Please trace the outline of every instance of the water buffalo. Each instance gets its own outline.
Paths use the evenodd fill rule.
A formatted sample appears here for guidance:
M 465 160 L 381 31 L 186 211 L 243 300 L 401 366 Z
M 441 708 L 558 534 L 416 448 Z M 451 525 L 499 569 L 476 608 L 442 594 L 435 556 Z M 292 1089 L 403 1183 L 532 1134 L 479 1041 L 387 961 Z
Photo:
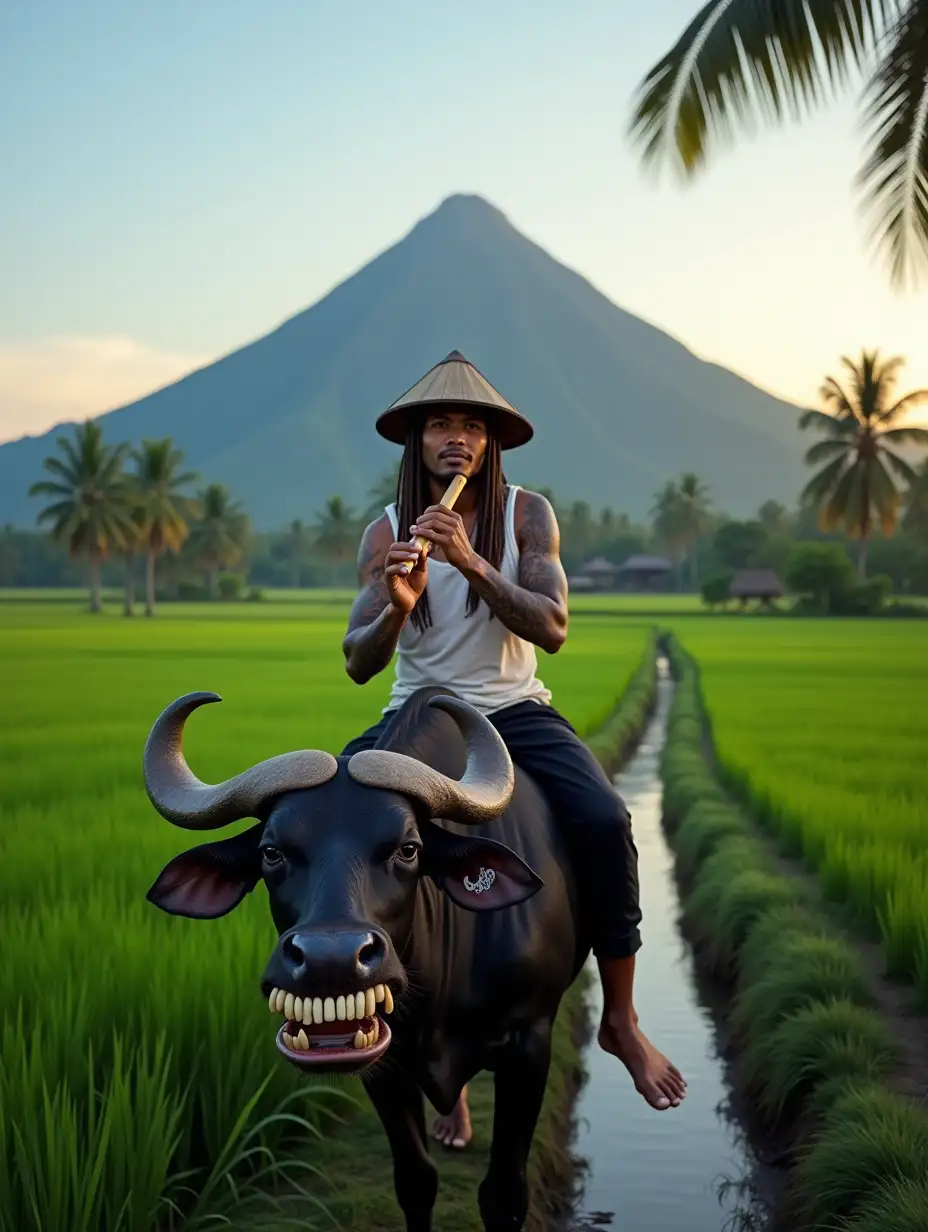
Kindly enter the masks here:
M 166 865 L 147 897 L 166 913 L 212 919 L 230 912 L 263 878 L 278 939 L 260 986 L 272 1012 L 284 1016 L 275 1040 L 281 1055 L 310 1074 L 333 1070 L 359 1073 L 387 1133 L 393 1155 L 395 1190 L 409 1232 L 430 1232 L 438 1182 L 425 1131 L 423 1093 L 441 1113 L 450 1113 L 464 1084 L 483 1068 L 495 1072 L 495 1109 L 490 1165 L 477 1194 L 486 1232 L 522 1229 L 528 1205 L 526 1163 L 548 1076 L 552 1027 L 561 1000 L 590 950 L 580 925 L 570 864 L 550 808 L 535 783 L 513 765 L 504 744 L 488 719 L 446 690 L 427 689 L 415 695 L 396 713 L 376 748 L 338 759 L 322 751 L 299 751 L 272 758 L 217 786 L 205 786 L 188 769 L 181 749 L 184 724 L 195 708 L 220 699 L 212 693 L 191 693 L 168 706 L 152 727 L 143 758 L 148 796 L 161 816 L 186 829 L 209 830 L 252 816 L 259 823 L 235 837 L 193 848 Z M 498 842 L 473 827 L 488 823 Z

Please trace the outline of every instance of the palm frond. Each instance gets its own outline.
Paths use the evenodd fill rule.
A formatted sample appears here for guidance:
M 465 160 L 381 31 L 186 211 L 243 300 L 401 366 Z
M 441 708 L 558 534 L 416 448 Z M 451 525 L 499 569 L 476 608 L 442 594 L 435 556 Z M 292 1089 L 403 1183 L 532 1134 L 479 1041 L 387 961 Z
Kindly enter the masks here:
M 853 437 L 858 430 L 859 424 L 854 416 L 836 415 L 815 409 L 809 409 L 800 414 L 798 421 L 799 428 L 803 431 L 812 428 L 825 433 L 834 438 L 844 438 Z
M 819 504 L 830 496 L 833 489 L 848 465 L 847 457 L 843 454 L 827 464 L 810 479 L 801 493 L 800 500 L 803 504 L 809 503 Z
M 891 423 L 900 418 L 914 408 L 928 401 L 928 389 L 923 389 L 910 392 L 884 411 L 880 417 L 880 423 Z
M 836 456 L 846 457 L 852 447 L 852 443 L 848 441 L 839 439 L 826 439 L 811 446 L 804 456 L 805 464 L 812 465 Z
M 911 0 L 895 25 L 885 53 L 868 86 L 865 119 L 870 129 L 868 156 L 858 178 L 865 205 L 873 220 L 870 235 L 872 245 L 888 257 L 892 284 L 898 288 L 913 284 L 928 271 L 928 0 Z
M 871 516 L 875 516 L 884 534 L 891 535 L 897 525 L 901 500 L 899 492 L 882 460 L 878 457 L 871 462 L 868 474 L 871 504 Z
M 778 122 L 786 112 L 797 118 L 828 97 L 866 57 L 868 49 L 897 14 L 899 0 L 709 0 L 672 48 L 648 73 L 639 87 L 633 109 L 631 136 L 642 148 L 646 166 L 667 155 L 683 174 L 691 175 L 704 164 L 710 140 L 732 140 L 736 126 L 760 116 Z
M 881 459 L 905 482 L 911 486 L 919 482 L 919 473 L 904 459 L 888 448 L 884 447 L 881 451 Z
M 913 426 L 907 426 L 887 430 L 879 435 L 879 441 L 883 442 L 888 440 L 901 444 L 907 443 L 919 445 L 928 446 L 928 428 Z
M 850 397 L 837 380 L 829 376 L 825 380 L 820 389 L 820 396 L 827 405 L 834 406 L 837 413 L 843 417 L 854 417 L 854 408 Z

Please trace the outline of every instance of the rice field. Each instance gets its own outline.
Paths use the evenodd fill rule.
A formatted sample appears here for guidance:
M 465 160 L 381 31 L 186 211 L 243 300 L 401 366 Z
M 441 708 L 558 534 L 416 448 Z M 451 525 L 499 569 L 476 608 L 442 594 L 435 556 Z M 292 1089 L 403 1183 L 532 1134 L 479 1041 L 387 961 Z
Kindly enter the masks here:
M 928 996 L 928 664 L 928 624 L 918 621 L 827 621 L 696 619 L 675 622 L 675 634 L 699 663 L 704 697 L 711 718 L 716 749 L 727 781 L 777 836 L 784 853 L 801 858 L 817 872 L 827 896 L 851 907 L 882 940 L 889 973 L 912 981 Z
M 297 747 L 339 748 L 380 714 L 389 684 L 386 675 L 360 690 L 345 677 L 339 647 L 350 597 L 316 593 L 313 600 L 163 609 L 155 621 L 122 619 L 116 602 L 95 619 L 65 598 L 53 603 L 0 602 L 0 930 L 5 958 L 0 970 L 0 1232 L 147 1232 L 181 1225 L 172 1204 L 182 1203 L 188 1229 L 198 1229 L 234 1200 L 229 1167 L 254 1175 L 264 1169 L 287 1132 L 331 1133 L 333 1116 L 350 1115 L 344 1087 L 308 1085 L 277 1057 L 258 981 L 275 937 L 261 886 L 234 913 L 215 922 L 167 917 L 145 902 L 145 892 L 167 860 L 203 839 L 168 825 L 154 813 L 141 788 L 141 753 L 150 725 L 167 701 L 194 689 L 216 690 L 225 701 L 195 714 L 184 747 L 194 772 L 212 782 L 266 757 Z M 585 734 L 603 722 L 636 669 L 650 628 L 648 619 L 586 617 L 575 620 L 568 643 L 557 658 L 541 657 L 541 674 L 554 690 L 555 702 Z M 304 1168 L 312 1163 L 312 1151 L 280 1154 Z

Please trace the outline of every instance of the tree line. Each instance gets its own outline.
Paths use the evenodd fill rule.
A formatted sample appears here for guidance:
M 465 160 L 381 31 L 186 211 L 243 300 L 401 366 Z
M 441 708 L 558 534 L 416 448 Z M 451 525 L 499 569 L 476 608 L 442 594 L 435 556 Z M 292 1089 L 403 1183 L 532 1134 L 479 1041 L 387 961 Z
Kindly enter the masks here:
M 143 441 L 139 447 L 105 444 L 100 426 L 91 420 L 57 441 L 58 452 L 42 464 L 51 477 L 32 484 L 30 494 L 52 498 L 36 517 L 52 531 L 50 537 L 8 528 L 0 536 L 0 586 L 72 585 L 79 565 L 90 570 L 90 610 L 101 610 L 101 585 L 123 582 L 125 613 L 133 613 L 136 570 L 144 562 L 146 613 L 153 615 L 157 598 L 213 598 L 240 594 L 243 587 L 353 585 L 355 553 L 362 529 L 395 496 L 398 467 L 391 468 L 369 491 L 366 505 L 357 511 L 335 494 L 308 520 L 296 519 L 280 532 L 255 533 L 241 504 L 218 482 L 196 488 L 200 476 L 183 468 L 183 456 L 170 439 Z M 597 555 L 619 565 L 633 554 L 661 552 L 673 562 L 676 588 L 697 590 L 703 581 L 725 570 L 769 568 L 782 575 L 795 542 L 824 539 L 856 548 L 858 578 L 866 577 L 868 556 L 899 590 L 928 593 L 928 460 L 913 467 L 898 451 L 899 445 L 928 445 L 928 430 L 899 423 L 907 412 L 928 396 L 924 389 L 894 399 L 893 390 L 902 361 L 864 352 L 859 362 L 842 361 L 850 376 L 844 383 L 828 376 L 821 390 L 826 409 L 805 411 L 798 427 L 822 434 L 805 456 L 814 471 L 794 511 L 767 500 L 750 520 L 735 520 L 715 508 L 707 485 L 693 472 L 669 480 L 655 496 L 648 521 L 639 522 L 608 507 L 596 512 L 584 500 L 562 505 L 554 491 L 542 489 L 554 505 L 562 532 L 562 558 L 569 574 Z

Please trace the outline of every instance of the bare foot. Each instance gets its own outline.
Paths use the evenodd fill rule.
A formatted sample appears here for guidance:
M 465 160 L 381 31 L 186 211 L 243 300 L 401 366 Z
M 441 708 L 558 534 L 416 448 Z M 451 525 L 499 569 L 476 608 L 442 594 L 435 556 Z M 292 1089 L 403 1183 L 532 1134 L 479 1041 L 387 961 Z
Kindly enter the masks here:
M 470 1144 L 473 1135 L 470 1119 L 466 1088 L 464 1088 L 455 1107 L 449 1115 L 436 1117 L 432 1128 L 433 1137 L 445 1146 L 458 1150 L 463 1150 Z
M 634 1081 L 636 1088 L 653 1108 L 663 1110 L 678 1106 L 685 1097 L 687 1084 L 675 1066 L 650 1043 L 636 1023 L 626 1023 L 617 1028 L 604 1019 L 599 1030 L 598 1042 L 603 1049 L 615 1056 L 626 1066 Z

